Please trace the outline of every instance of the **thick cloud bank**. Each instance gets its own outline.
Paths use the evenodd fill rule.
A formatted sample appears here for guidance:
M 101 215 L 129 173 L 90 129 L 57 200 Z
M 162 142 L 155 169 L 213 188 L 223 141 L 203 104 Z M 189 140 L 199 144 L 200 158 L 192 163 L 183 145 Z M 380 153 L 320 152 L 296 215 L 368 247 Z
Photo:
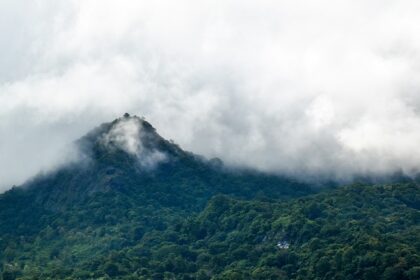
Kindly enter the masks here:
M 100 122 L 109 121 L 127 112 L 146 117 L 163 136 L 173 139 L 186 149 L 209 156 L 218 156 L 230 163 L 249 166 L 269 171 L 346 177 L 356 173 L 382 173 L 401 169 L 409 174 L 418 171 L 420 164 L 420 55 L 420 1 L 340 1 L 179 1 L 41 0 L 35 1 L 3 0 L 0 5 L 0 186 L 3 190 L 26 179 L 39 171 L 53 168 L 74 154 L 65 147 Z

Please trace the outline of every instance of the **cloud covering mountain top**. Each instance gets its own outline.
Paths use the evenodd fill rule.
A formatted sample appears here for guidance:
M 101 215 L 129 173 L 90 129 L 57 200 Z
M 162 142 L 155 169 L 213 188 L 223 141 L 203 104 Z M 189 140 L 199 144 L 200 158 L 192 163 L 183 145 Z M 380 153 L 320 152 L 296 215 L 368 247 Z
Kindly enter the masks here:
M 184 148 L 210 157 L 217 156 L 234 165 L 243 165 L 276 172 L 345 178 L 357 173 L 383 173 L 401 169 L 407 173 L 417 172 L 420 165 L 420 155 L 417 151 L 420 138 L 420 55 L 420 4 L 416 1 L 259 1 L 125 1 L 92 0 L 40 1 L 4 0 L 0 5 L 0 150 L 0 188 L 5 189 L 41 171 L 53 168 L 73 154 L 68 149 L 70 143 L 100 123 L 111 120 L 127 111 L 144 116 L 167 138 L 172 138 Z
M 149 135 L 153 132 L 147 131 L 146 132 L 143 126 L 143 121 L 137 117 L 129 117 L 128 115 L 117 120 L 112 126 L 109 131 L 103 134 L 99 140 L 108 150 L 120 149 L 131 155 L 136 157 L 141 167 L 148 169 L 152 169 L 157 165 L 167 160 L 167 155 L 156 147 L 152 147 L 151 143 L 157 136 L 153 135 Z M 143 143 L 144 140 L 150 143 Z

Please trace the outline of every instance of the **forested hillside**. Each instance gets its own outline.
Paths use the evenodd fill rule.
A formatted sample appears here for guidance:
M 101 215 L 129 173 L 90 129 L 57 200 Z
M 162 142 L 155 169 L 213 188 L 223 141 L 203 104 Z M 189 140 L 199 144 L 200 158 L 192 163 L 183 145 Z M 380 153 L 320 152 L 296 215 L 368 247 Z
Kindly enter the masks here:
M 0 258 L 2 279 L 9 279 L 398 279 L 409 280 L 420 279 L 420 187 L 415 183 L 372 185 L 359 184 L 335 189 L 322 189 L 318 194 L 308 185 L 291 179 L 249 170 L 232 170 L 224 167 L 220 160 L 208 160 L 185 151 L 173 143 L 160 137 L 151 125 L 139 118 L 126 116 L 111 123 L 103 125 L 79 140 L 83 161 L 37 177 L 20 187 L 16 187 L 0 196 Z M 140 148 L 134 154 L 119 142 L 121 138 L 109 136 L 111 132 L 127 121 L 133 122 L 140 127 Z
M 50 222 L 31 235 L 17 236 L 5 244 L 6 238 L 2 238 L 4 279 L 20 278 L 25 279 L 96 279 L 101 277 L 120 279 L 411 279 L 420 279 L 420 188 L 416 185 L 399 185 L 371 186 L 352 186 L 328 193 L 285 201 L 270 200 L 264 201 L 259 200 L 243 201 L 220 195 L 211 199 L 203 211 L 195 213 L 135 204 L 133 200 L 112 196 L 99 196 L 82 208 L 74 208 L 59 214 L 42 216 Z

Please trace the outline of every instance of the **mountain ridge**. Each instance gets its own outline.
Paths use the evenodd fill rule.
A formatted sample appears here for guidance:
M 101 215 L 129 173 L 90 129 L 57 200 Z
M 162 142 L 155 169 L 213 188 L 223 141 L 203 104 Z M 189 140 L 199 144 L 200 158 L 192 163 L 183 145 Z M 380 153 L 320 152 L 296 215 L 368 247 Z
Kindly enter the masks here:
M 69 279 L 184 279 L 214 280 L 221 279 L 250 279 L 254 280 L 277 279 L 340 279 L 417 280 L 420 275 L 420 221 L 420 186 L 414 182 L 372 186 L 361 184 L 330 190 L 326 187 L 318 195 L 311 185 L 289 178 L 246 169 L 229 169 L 218 159 L 208 159 L 184 150 L 174 143 L 161 137 L 150 123 L 139 117 L 126 115 L 109 123 L 102 124 L 77 141 L 81 154 L 80 160 L 33 179 L 0 195 L 0 280 Z
M 130 193 L 138 193 L 142 187 L 152 184 L 158 184 L 180 196 L 188 195 L 190 203 L 194 204 L 194 195 L 198 198 L 200 207 L 204 207 L 204 202 L 216 193 L 234 194 L 244 198 L 250 198 L 258 194 L 264 197 L 264 191 L 268 190 L 265 196 L 273 198 L 280 197 L 284 195 L 307 194 L 313 192 L 307 184 L 298 182 L 290 178 L 262 173 L 254 170 L 225 168 L 221 159 L 208 159 L 183 150 L 176 144 L 161 137 L 153 126 L 142 118 L 126 114 L 122 117 L 101 125 L 91 131 L 76 141 L 80 151 L 80 160 L 69 164 L 55 171 L 35 177 L 22 185 L 22 189 L 28 190 L 39 204 L 58 208 L 79 202 L 98 192 L 120 191 Z M 157 191 L 152 189 L 145 189 L 145 193 Z M 181 183 L 187 187 L 183 189 L 177 187 Z M 238 179 L 242 184 L 233 183 Z M 247 189 L 241 192 L 241 188 Z M 183 178 L 188 178 L 188 182 Z

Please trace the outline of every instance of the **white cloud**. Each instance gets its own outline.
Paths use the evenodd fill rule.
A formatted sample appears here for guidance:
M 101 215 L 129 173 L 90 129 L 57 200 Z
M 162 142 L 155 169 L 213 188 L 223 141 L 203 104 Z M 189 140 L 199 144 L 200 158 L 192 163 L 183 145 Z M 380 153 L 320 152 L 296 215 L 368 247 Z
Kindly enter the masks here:
M 386 172 L 401 168 L 407 172 L 418 171 L 420 156 L 416 148 L 420 135 L 419 97 L 420 45 L 420 3 L 416 1 L 258 1 L 146 1 L 70 0 L 56 1 L 40 0 L 29 3 L 21 0 L 3 0 L 0 4 L 0 161 L 0 187 L 7 188 L 12 184 L 21 182 L 42 168 L 51 168 L 62 161 L 64 147 L 99 123 L 110 120 L 127 112 L 145 116 L 166 137 L 173 139 L 187 149 L 210 156 L 218 156 L 230 163 L 250 166 L 272 171 L 347 176 L 359 172 Z
M 142 144 L 140 138 L 140 134 L 141 126 L 140 122 L 136 119 L 130 119 L 128 120 L 122 120 L 115 124 L 108 133 L 103 136 L 102 141 L 105 146 L 109 146 L 114 147 L 114 145 L 119 148 L 130 154 L 134 155 L 138 155 L 143 151 Z
M 106 146 L 109 149 L 120 149 L 136 157 L 139 163 L 143 168 L 150 169 L 156 167 L 156 165 L 167 160 L 166 154 L 155 147 L 145 147 L 143 142 L 145 138 L 152 136 L 144 131 L 142 121 L 137 118 L 123 118 L 111 127 L 110 131 L 103 135 L 101 139 L 102 144 Z

